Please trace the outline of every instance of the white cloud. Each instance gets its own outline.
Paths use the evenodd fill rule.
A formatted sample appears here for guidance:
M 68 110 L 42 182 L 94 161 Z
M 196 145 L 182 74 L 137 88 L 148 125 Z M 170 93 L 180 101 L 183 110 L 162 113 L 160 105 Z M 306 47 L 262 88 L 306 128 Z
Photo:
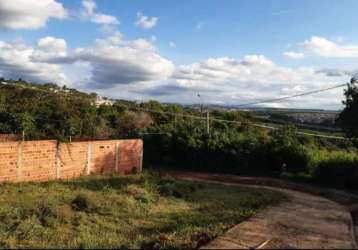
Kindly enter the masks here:
M 160 56 L 151 43 L 143 39 L 138 39 L 138 40 L 127 42 L 123 42 L 122 44 L 109 46 L 108 45 L 98 44 L 94 48 L 78 49 L 75 54 L 75 57 L 79 60 L 89 62 L 92 67 L 92 81 L 93 87 L 100 88 L 110 88 L 122 84 L 132 84 L 142 82 L 158 81 L 161 80 L 166 79 L 171 76 L 174 70 L 174 66 L 172 62 Z
M 297 52 L 291 51 L 286 51 L 288 52 L 284 52 L 283 55 L 288 58 L 291 59 L 304 59 L 305 57 L 304 53 Z
M 48 36 L 43 38 L 39 39 L 37 45 L 37 49 L 33 51 L 32 55 L 31 56 L 31 60 L 35 62 L 45 62 L 49 63 L 53 60 L 57 61 L 61 59 L 66 60 L 67 54 L 67 44 L 65 40 L 64 39 L 60 39 L 53 37 Z
M 83 8 L 84 6 L 85 11 L 88 15 L 92 15 L 93 14 L 95 9 L 96 9 L 96 2 L 95 4 L 94 0 L 83 0 L 82 2 Z
M 117 45 L 121 44 L 123 40 L 123 35 L 118 31 L 116 31 L 111 34 L 105 39 L 104 40 L 98 39 L 95 41 L 98 43 L 113 45 Z
M 176 42 L 175 44 L 172 40 L 171 42 L 170 40 L 169 45 L 171 48 L 175 48 L 176 46 Z
M 49 37 L 46 37 L 39 39 L 38 43 L 38 47 L 43 50 L 48 52 L 53 53 L 64 55 L 66 55 L 67 48 L 67 44 L 65 40 L 64 39 L 60 39 L 48 36 Z
M 11 29 L 37 29 L 45 26 L 48 20 L 51 18 L 63 19 L 67 17 L 67 12 L 64 8 L 62 4 L 55 0 L 0 0 L 0 28 Z
M 270 60 L 265 57 L 266 56 L 260 55 L 246 55 L 242 61 L 241 64 L 248 66 L 272 66 L 275 64 Z M 230 60 L 233 61 L 233 59 Z
M 357 44 L 351 45 L 341 45 L 327 39 L 323 37 L 313 36 L 310 40 L 306 40 L 303 44 L 304 48 L 309 52 L 316 55 L 324 57 L 339 58 L 358 58 L 358 46 Z
M 86 88 L 101 89 L 112 88 L 117 85 L 134 84 L 142 82 L 147 82 L 165 80 L 171 76 L 175 68 L 172 62 L 160 56 L 157 50 L 152 43 L 144 39 L 140 39 L 129 41 L 123 40 L 120 32 L 118 32 L 104 39 L 97 39 L 94 47 L 83 48 L 79 48 L 69 51 L 64 40 L 48 37 L 39 40 L 38 45 L 38 49 L 32 52 L 30 57 L 34 62 L 51 63 L 55 65 L 61 65 L 72 64 L 76 62 L 81 62 L 89 64 L 87 68 L 90 76 Z
M 23 43 L 14 43 L 12 44 L 0 41 L 0 75 L 4 76 L 4 77 L 16 79 L 20 78 L 25 79 L 30 81 L 41 82 L 53 82 L 67 84 L 67 79 L 65 75 L 61 70 L 60 66 L 42 62 L 36 62 L 32 60 L 33 53 L 37 53 L 35 49 Z
M 95 12 L 97 6 L 94 0 L 82 0 L 83 9 L 81 13 L 81 16 L 83 20 L 88 20 L 94 23 L 105 25 L 118 25 L 119 23 L 118 19 L 117 18 L 113 16 Z
M 146 29 L 150 29 L 156 26 L 157 24 L 158 18 L 156 17 L 150 17 L 146 16 L 141 12 L 137 12 L 137 18 L 136 25 L 142 28 Z
M 119 22 L 116 17 L 108 15 L 102 14 L 95 14 L 91 17 L 91 21 L 98 24 L 119 24 Z
M 352 75 L 357 74 L 357 70 L 317 68 L 313 67 L 303 67 L 293 68 L 281 66 L 262 55 L 248 55 L 239 60 L 229 57 L 211 58 L 191 64 L 175 66 L 170 60 L 163 58 L 152 42 L 144 39 L 124 40 L 119 31 L 105 38 L 96 40 L 95 45 L 87 48 L 69 48 L 65 40 L 53 37 L 45 37 L 40 39 L 34 48 L 21 41 L 10 43 L 0 42 L 0 76 L 12 78 L 21 78 L 32 81 L 41 82 L 46 82 L 50 81 L 76 87 L 83 90 L 94 91 L 106 96 L 146 100 L 152 98 L 162 101 L 189 103 L 197 102 L 196 92 L 204 96 L 207 103 L 238 104 L 286 96 L 331 86 L 348 81 Z M 298 98 L 279 103 L 273 103 L 268 106 L 308 108 L 340 108 L 343 97 L 342 88 L 315 95 Z
M 331 74 L 327 71 L 309 67 L 292 68 L 280 66 L 270 60 L 262 55 L 248 55 L 241 60 L 237 60 L 229 57 L 215 58 L 210 58 L 201 62 L 188 65 L 182 65 L 178 67 L 169 86 L 157 87 L 149 92 L 153 95 L 157 92 L 157 97 L 163 100 L 172 98 L 181 99 L 185 102 L 195 102 L 195 97 L 194 93 L 199 92 L 205 94 L 207 102 L 213 103 L 238 104 L 286 96 L 335 85 L 339 83 L 343 83 L 349 80 L 350 75 L 347 71 L 340 74 Z M 288 100 L 284 102 L 270 105 L 279 105 L 285 107 L 318 108 L 337 108 L 341 106 L 341 102 L 343 95 L 342 89 L 337 89 L 317 95 L 310 96 Z M 159 93 L 165 93 L 162 97 Z

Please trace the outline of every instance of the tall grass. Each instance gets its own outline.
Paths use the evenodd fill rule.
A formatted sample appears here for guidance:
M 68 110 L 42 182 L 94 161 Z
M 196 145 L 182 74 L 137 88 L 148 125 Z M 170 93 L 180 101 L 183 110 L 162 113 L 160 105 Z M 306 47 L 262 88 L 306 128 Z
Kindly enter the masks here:
M 266 206 L 276 204 L 287 199 L 284 194 L 268 190 L 210 184 L 203 184 L 187 182 L 179 182 L 169 178 L 156 175 L 143 174 L 131 176 L 110 175 L 106 176 L 91 176 L 69 181 L 57 181 L 46 183 L 0 183 L 0 248 L 50 248 L 54 249 L 63 248 L 88 248 L 92 249 L 123 248 L 147 249 L 172 248 L 197 248 L 214 237 L 221 234 L 234 225 L 255 214 Z

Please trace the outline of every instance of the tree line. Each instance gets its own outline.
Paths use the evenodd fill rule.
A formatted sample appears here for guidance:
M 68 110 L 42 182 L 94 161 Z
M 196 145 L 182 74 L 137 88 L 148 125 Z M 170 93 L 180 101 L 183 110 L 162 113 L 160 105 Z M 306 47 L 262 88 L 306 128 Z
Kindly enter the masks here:
M 206 131 L 206 119 L 200 110 L 175 104 L 164 104 L 154 101 L 139 103 L 117 99 L 112 105 L 96 105 L 97 95 L 93 93 L 88 94 L 72 89 L 51 84 L 38 85 L 20 80 L 16 81 L 1 80 L 7 84 L 0 84 L 0 133 L 20 133 L 25 130 L 26 139 L 57 139 L 62 141 L 91 139 L 143 138 L 144 142 L 144 158 L 146 167 L 162 167 L 231 173 L 278 176 L 322 183 L 326 185 L 344 188 L 358 188 L 358 163 L 356 151 L 356 141 L 338 141 L 321 138 L 313 138 L 298 135 L 296 127 L 288 125 L 277 131 L 271 131 L 249 126 L 256 121 L 250 112 L 218 110 L 210 110 L 210 117 L 216 118 L 210 120 L 210 135 Z M 347 85 L 345 92 L 344 108 L 337 121 L 349 138 L 358 137 L 358 94 L 357 81 L 353 78 Z M 221 122 L 221 120 L 235 121 L 236 123 Z

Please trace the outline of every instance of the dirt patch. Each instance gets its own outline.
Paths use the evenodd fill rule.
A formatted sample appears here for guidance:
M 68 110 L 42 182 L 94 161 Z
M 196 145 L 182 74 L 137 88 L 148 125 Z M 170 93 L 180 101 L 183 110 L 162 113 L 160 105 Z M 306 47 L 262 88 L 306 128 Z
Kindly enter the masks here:
M 356 249 L 356 242 L 354 238 L 351 215 L 347 207 L 342 206 L 331 200 L 318 196 L 286 189 L 288 184 L 284 182 L 285 188 L 269 187 L 265 185 L 269 180 L 264 180 L 244 179 L 236 176 L 185 173 L 175 174 L 176 178 L 184 180 L 218 182 L 230 185 L 240 185 L 250 183 L 252 187 L 264 188 L 283 192 L 290 196 L 291 200 L 276 207 L 272 207 L 267 209 L 246 221 L 236 226 L 228 231 L 222 236 L 215 239 L 201 248 L 206 249 L 253 249 L 257 248 L 266 249 L 288 249 L 292 248 L 319 249 L 325 249 L 329 248 L 338 249 Z
M 293 190 L 327 198 L 338 203 L 342 205 L 349 206 L 356 205 L 358 211 L 358 193 L 353 193 L 335 189 L 327 188 L 322 188 L 306 184 L 294 183 L 289 181 L 278 179 L 266 177 L 253 177 L 232 175 L 220 174 L 214 174 L 194 172 L 168 171 L 170 172 L 164 172 L 161 174 L 168 174 L 175 177 L 180 178 L 198 178 L 204 180 L 216 181 L 230 183 L 236 183 L 250 185 L 266 186 L 279 188 Z

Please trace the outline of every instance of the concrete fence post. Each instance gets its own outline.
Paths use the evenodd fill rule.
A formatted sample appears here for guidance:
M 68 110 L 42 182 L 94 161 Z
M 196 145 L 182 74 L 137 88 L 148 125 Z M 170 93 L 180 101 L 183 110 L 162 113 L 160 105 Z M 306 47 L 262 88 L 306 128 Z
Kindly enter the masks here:
M 115 172 L 119 172 L 119 153 L 120 155 L 119 148 L 119 141 L 116 141 L 115 150 Z
M 140 161 L 139 172 L 142 172 L 143 165 L 143 161 L 144 147 L 142 143 L 142 147 L 140 157 Z
M 22 161 L 23 155 L 22 157 L 23 145 L 23 141 L 21 141 L 20 143 L 19 141 L 18 151 L 16 168 L 17 181 L 21 182 L 22 180 Z
M 89 175 L 91 172 L 91 166 L 92 150 L 92 146 L 91 142 L 88 142 L 87 158 L 86 170 L 86 174 Z
M 61 177 L 61 166 L 60 155 L 61 145 L 58 141 L 57 143 L 56 150 L 56 158 L 55 162 L 56 166 L 55 164 L 56 170 L 56 179 L 60 179 Z

